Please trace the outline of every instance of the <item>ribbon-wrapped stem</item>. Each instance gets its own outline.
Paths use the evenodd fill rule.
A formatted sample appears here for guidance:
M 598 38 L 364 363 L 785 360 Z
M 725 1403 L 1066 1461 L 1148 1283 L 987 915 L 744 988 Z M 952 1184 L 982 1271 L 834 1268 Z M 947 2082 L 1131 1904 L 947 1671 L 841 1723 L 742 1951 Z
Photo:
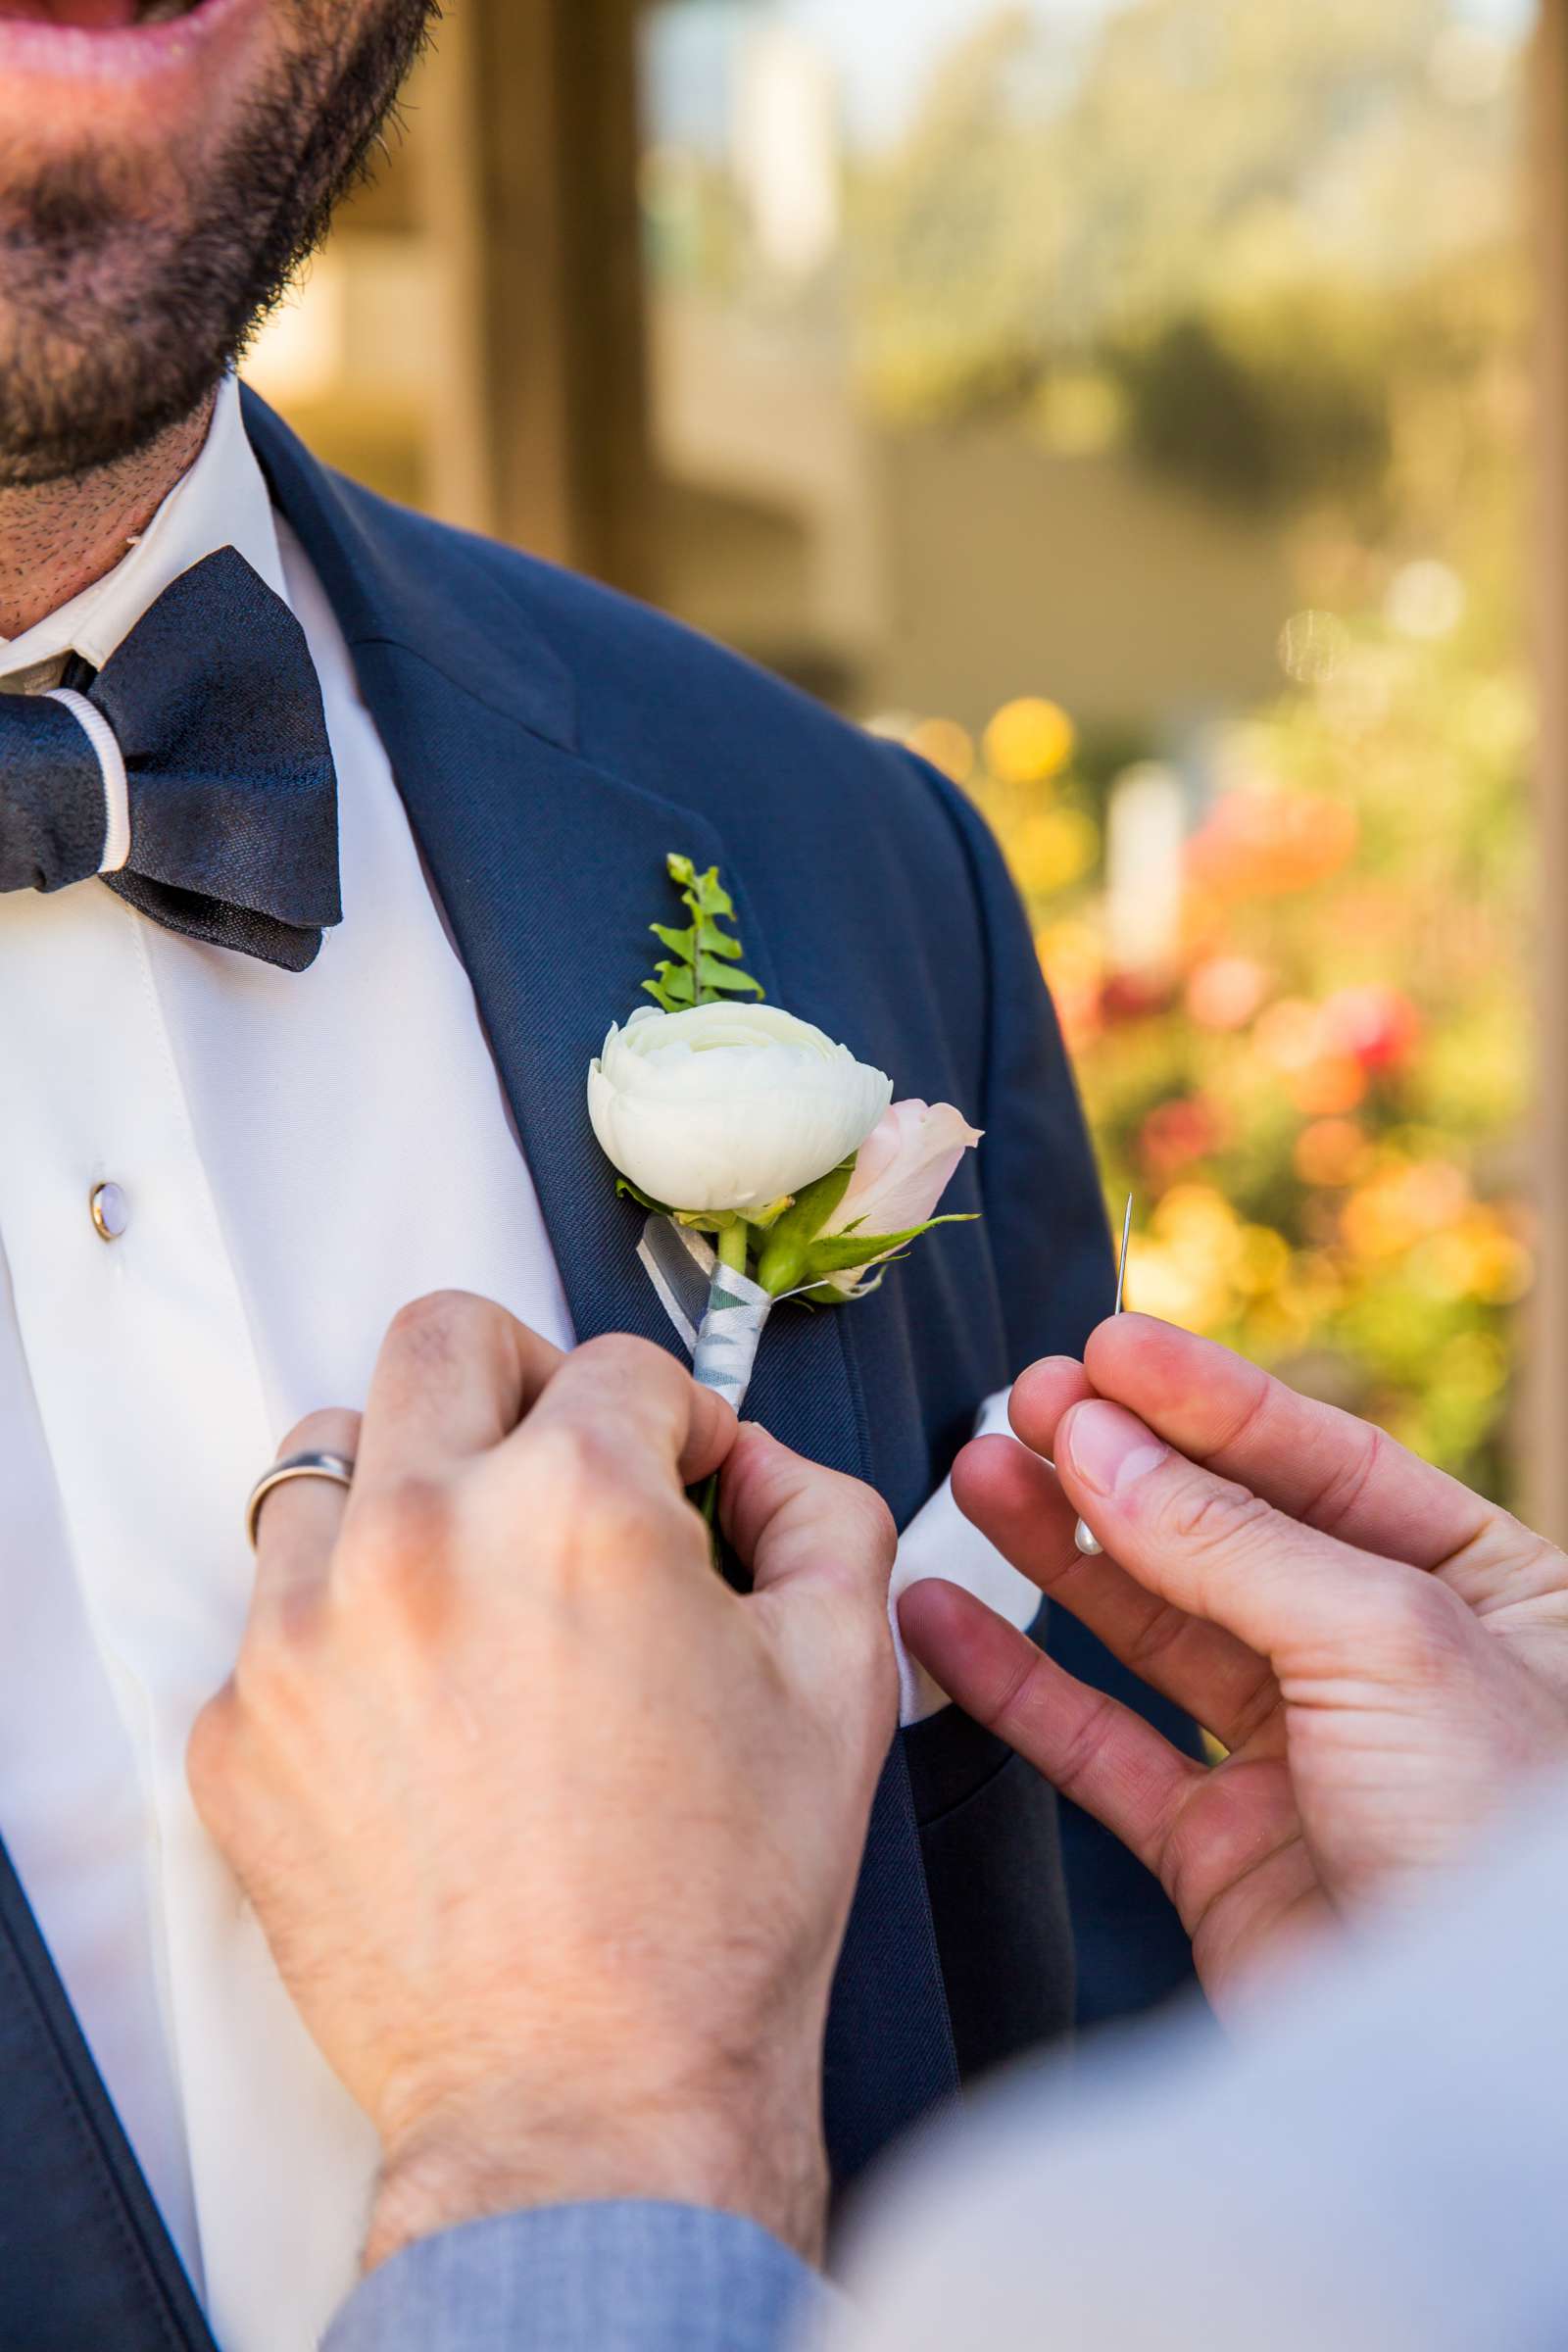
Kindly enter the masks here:
M 739 1415 L 750 1387 L 761 1339 L 774 1303 L 773 1297 L 742 1271 L 720 1262 L 713 1268 L 706 1310 L 698 1330 L 694 1357 L 694 1376 L 698 1383 L 721 1395 Z

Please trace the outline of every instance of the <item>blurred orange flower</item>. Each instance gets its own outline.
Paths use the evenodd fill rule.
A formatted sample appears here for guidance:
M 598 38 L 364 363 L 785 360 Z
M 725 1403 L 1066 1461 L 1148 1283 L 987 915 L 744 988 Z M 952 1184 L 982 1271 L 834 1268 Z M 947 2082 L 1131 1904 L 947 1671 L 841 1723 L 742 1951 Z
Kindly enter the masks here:
M 1365 1260 L 1396 1256 L 1426 1238 L 1456 1223 L 1471 1203 L 1470 1184 L 1463 1170 L 1447 1161 L 1434 1160 L 1389 1166 L 1352 1194 L 1343 1208 L 1341 1222 L 1344 1239 L 1354 1255 Z
M 1305 1116 L 1316 1118 L 1341 1116 L 1358 1108 L 1368 1094 L 1368 1075 L 1362 1063 L 1350 1054 L 1323 1054 L 1296 1072 L 1289 1082 L 1289 1091 L 1294 1106 Z
M 1294 1169 L 1302 1182 L 1315 1187 L 1340 1188 L 1355 1182 L 1367 1172 L 1372 1154 L 1364 1132 L 1351 1118 L 1323 1118 L 1304 1128 L 1297 1140 L 1293 1155 Z
M 1346 803 L 1321 796 L 1240 789 L 1223 795 L 1189 847 L 1190 869 L 1200 885 L 1234 896 L 1272 896 L 1303 889 L 1338 872 L 1356 851 L 1359 824 L 1353 809 Z
M 1319 1007 L 1301 998 L 1284 998 L 1269 1007 L 1258 1021 L 1254 1039 L 1260 1054 L 1277 1069 L 1287 1074 L 1304 1070 L 1321 1057 L 1324 1045 Z

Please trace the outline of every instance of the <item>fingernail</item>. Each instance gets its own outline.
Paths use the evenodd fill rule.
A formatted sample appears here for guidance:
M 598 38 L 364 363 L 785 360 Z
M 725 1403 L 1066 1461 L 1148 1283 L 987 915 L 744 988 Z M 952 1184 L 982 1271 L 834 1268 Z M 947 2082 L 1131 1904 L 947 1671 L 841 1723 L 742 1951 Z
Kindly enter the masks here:
M 1118 1496 L 1164 1461 L 1170 1449 L 1152 1435 L 1145 1425 L 1117 1405 L 1098 1400 L 1081 1405 L 1071 1417 L 1066 1430 L 1068 1463 L 1082 1481 L 1097 1492 L 1110 1497 Z

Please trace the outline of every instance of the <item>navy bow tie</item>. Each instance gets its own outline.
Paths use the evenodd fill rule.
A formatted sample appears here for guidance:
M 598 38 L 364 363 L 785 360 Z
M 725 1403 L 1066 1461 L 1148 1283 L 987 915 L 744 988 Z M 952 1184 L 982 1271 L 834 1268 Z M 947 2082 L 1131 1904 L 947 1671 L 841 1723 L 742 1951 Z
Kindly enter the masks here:
M 290 610 L 228 546 L 184 572 L 154 604 L 98 674 L 79 662 L 67 677 L 112 731 L 125 769 L 130 818 L 129 861 L 102 879 L 139 911 L 170 930 L 299 972 L 316 960 L 325 928 L 340 922 L 336 781 L 318 680 L 303 632 Z M 92 723 L 66 697 L 0 695 L 0 891 L 60 889 L 98 875 L 106 854 L 105 769 Z

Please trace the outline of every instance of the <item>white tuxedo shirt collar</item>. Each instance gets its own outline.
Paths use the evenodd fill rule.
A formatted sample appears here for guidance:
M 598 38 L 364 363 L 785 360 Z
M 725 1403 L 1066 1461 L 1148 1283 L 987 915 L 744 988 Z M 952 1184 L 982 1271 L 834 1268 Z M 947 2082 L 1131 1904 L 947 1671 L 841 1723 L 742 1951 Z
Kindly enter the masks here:
M 161 595 L 177 577 L 222 546 L 233 546 L 273 592 L 288 601 L 284 573 L 268 487 L 244 430 L 237 380 L 226 375 L 219 390 L 207 438 L 196 461 L 166 497 L 149 524 L 111 571 L 12 641 L 0 640 L 0 676 L 28 671 L 74 652 L 100 669 Z

